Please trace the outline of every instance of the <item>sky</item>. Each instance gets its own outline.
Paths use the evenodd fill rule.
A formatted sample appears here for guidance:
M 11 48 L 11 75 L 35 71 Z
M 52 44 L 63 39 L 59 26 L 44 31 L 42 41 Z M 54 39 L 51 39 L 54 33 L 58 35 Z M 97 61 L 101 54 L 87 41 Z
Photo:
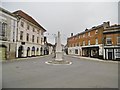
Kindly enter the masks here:
M 54 44 L 55 42 L 55 33 L 56 35 L 59 30 L 61 34 L 61 41 L 64 46 L 67 42 L 67 38 L 71 36 L 70 35 L 72 32 L 74 35 L 83 31 L 87 28 L 89 29 L 93 27 L 94 26 L 100 25 L 104 22 L 110 21 L 110 24 L 118 24 L 118 2 L 2 2 L 2 7 L 7 10 L 11 12 L 13 12 L 17 10 L 22 10 L 31 16 L 47 30 L 47 32 L 45 32 L 45 36 L 47 36 L 48 40 L 48 42 Z

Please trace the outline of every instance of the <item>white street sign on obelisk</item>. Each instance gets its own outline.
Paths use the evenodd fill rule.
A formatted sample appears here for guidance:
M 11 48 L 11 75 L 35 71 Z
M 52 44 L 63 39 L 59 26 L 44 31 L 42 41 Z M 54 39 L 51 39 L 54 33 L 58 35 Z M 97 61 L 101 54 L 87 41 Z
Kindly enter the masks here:
M 60 32 L 58 31 L 57 41 L 56 50 L 56 56 L 55 60 L 60 61 L 64 60 L 62 58 L 63 53 L 62 55 L 62 50 L 61 41 Z

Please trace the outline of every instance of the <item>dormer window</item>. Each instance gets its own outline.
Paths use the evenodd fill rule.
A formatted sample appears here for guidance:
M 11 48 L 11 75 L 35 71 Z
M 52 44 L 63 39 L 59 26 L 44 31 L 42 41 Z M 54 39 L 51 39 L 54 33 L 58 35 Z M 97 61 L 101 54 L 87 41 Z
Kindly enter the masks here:
M 97 31 L 96 29 L 95 34 L 98 34 L 98 30 Z

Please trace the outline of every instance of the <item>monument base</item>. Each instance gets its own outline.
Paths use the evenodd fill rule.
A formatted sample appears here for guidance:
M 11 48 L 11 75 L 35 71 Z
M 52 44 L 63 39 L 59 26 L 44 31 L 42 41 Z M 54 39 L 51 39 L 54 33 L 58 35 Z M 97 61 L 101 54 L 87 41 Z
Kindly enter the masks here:
M 54 61 L 49 61 L 45 62 L 46 64 L 59 65 L 68 65 L 72 64 L 72 62 L 63 60 L 60 61 L 56 60 L 52 60 Z
M 58 61 L 62 61 L 63 59 L 63 53 L 61 52 L 56 52 L 56 56 L 55 60 Z

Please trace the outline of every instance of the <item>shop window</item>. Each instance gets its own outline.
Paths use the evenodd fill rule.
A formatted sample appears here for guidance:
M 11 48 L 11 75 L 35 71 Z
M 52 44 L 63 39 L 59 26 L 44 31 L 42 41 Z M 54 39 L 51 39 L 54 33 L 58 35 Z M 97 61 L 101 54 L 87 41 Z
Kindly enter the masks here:
M 75 49 L 75 54 L 78 54 L 78 49 Z
M 120 58 L 120 49 L 116 49 L 116 56 Z

